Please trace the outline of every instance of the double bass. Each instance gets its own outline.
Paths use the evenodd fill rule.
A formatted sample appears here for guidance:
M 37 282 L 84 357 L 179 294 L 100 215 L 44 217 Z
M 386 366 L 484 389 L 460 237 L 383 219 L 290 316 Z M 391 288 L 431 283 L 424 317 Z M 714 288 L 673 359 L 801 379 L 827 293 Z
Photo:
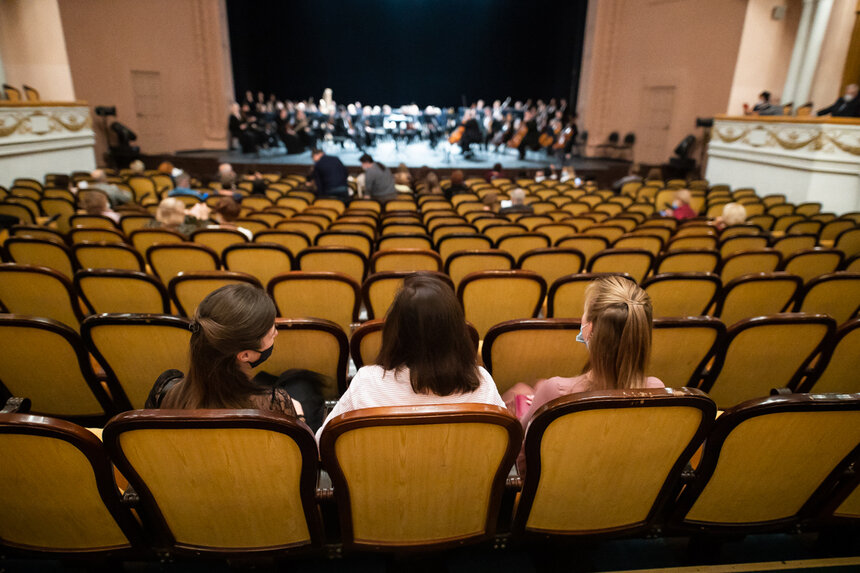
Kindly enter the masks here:
M 574 134 L 574 127 L 571 125 L 563 129 L 555 144 L 553 144 L 553 149 L 559 150 L 560 149 L 564 149 L 567 144 Z
M 507 146 L 514 149 L 519 148 L 523 140 L 528 133 L 528 128 L 527 121 L 523 120 L 521 125 L 519 128 L 507 144 Z

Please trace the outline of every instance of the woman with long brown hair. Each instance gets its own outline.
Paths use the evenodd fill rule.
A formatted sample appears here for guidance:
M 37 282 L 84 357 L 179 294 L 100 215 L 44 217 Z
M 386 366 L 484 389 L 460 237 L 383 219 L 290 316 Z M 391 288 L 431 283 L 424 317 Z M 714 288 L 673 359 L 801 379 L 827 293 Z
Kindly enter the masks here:
M 303 419 L 302 405 L 284 389 L 276 385 L 261 385 L 252 380 L 252 371 L 271 355 L 277 335 L 275 324 L 276 309 L 273 301 L 262 289 L 246 284 L 232 284 L 217 289 L 205 297 L 196 310 L 190 326 L 192 332 L 189 353 L 189 366 L 187 375 L 178 370 L 169 370 L 159 376 L 146 402 L 146 408 L 196 409 L 201 408 L 259 409 L 279 411 Z
M 477 352 L 469 333 L 462 308 L 450 286 L 433 275 L 417 273 L 406 278 L 386 316 L 382 336 L 382 346 L 375 365 L 365 366 L 358 371 L 347 390 L 327 418 L 326 423 L 336 416 L 357 409 L 387 406 L 467 403 L 480 403 L 504 406 L 491 375 L 477 363 Z M 317 439 L 321 434 L 325 422 L 317 433 Z

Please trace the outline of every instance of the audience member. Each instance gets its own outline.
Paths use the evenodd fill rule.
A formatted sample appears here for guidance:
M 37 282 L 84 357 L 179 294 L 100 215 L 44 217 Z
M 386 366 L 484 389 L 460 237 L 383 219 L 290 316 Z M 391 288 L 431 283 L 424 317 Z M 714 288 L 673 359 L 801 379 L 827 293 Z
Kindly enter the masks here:
M 146 228 L 161 228 L 178 232 L 184 235 L 188 236 L 193 232 L 205 226 L 205 222 L 199 218 L 186 214 L 185 204 L 180 200 L 174 197 L 167 197 L 160 202 L 156 211 L 155 218 L 146 224 Z
M 630 167 L 627 175 L 615 181 L 612 185 L 612 188 L 617 194 L 625 184 L 635 182 L 642 182 L 643 178 L 639 174 L 641 168 L 638 163 L 632 163 Z
M 364 192 L 365 196 L 384 204 L 391 200 L 396 199 L 397 193 L 394 177 L 389 169 L 380 163 L 374 161 L 372 157 L 368 154 L 363 154 L 360 158 L 360 162 L 364 171 Z
M 138 174 L 143 174 L 145 170 L 145 165 L 143 161 L 139 159 L 135 159 L 130 163 L 129 168 L 133 173 Z
M 457 169 L 457 170 L 452 171 L 450 178 L 451 184 L 444 191 L 445 196 L 449 201 L 455 195 L 473 193 L 464 183 L 464 175 L 462 170 Z
M 659 167 L 653 167 L 649 169 L 647 174 L 645 178 L 645 183 L 647 184 L 650 182 L 658 182 L 662 187 L 663 181 L 664 183 L 662 172 Z
M 315 165 L 312 171 L 312 179 L 314 183 L 317 197 L 326 197 L 339 199 L 345 202 L 349 202 L 349 190 L 347 181 L 348 173 L 342 162 L 336 157 L 327 155 L 321 149 L 313 149 L 311 155 Z
M 645 376 L 651 348 L 652 308 L 649 295 L 631 280 L 616 275 L 595 280 L 587 287 L 581 330 L 576 340 L 586 345 L 590 359 L 583 374 L 572 378 L 555 377 L 538 381 L 534 388 L 524 383 L 518 383 L 505 393 L 504 400 L 508 407 L 519 418 L 525 430 L 538 409 L 553 399 L 573 393 L 597 390 L 641 388 L 663 388 L 663 384 L 658 378 Z M 521 475 L 524 471 L 524 455 L 521 451 L 518 459 Z
M 687 189 L 678 189 L 674 194 L 674 199 L 669 208 L 660 212 L 664 216 L 670 216 L 680 221 L 693 218 L 697 216 L 696 212 L 691 206 L 692 197 L 691 192 Z
M 411 180 L 409 174 L 398 171 L 394 176 L 394 184 L 395 188 L 398 193 L 405 193 L 410 194 L 412 193 L 412 189 L 410 185 Z
M 782 108 L 771 103 L 771 95 L 769 91 L 764 91 L 759 95 L 759 99 L 755 106 L 750 111 L 748 104 L 743 105 L 745 115 L 754 115 L 769 116 L 782 115 Z
M 199 409 L 204 408 L 254 409 L 277 411 L 304 421 L 304 411 L 318 410 L 322 404 L 321 398 L 312 399 L 316 380 L 314 375 L 305 371 L 289 371 L 276 380 L 276 384 L 260 384 L 257 378 L 252 378 L 252 370 L 264 362 L 272 353 L 278 332 L 275 326 L 276 308 L 271 298 L 262 289 L 246 284 L 231 284 L 217 289 L 204 298 L 196 310 L 190 326 L 191 334 L 187 375 L 176 369 L 167 370 L 159 376 L 146 401 L 145 408 Z M 291 396 L 289 392 L 310 397 L 304 403 Z
M 81 200 L 81 204 L 85 213 L 89 215 L 95 215 L 108 217 L 116 223 L 120 222 L 120 214 L 110 208 L 108 198 L 106 194 L 97 192 L 93 192 L 84 194 Z
M 181 172 L 176 178 L 176 187 L 168 193 L 168 197 L 189 196 L 194 197 L 201 201 L 205 201 L 208 196 L 208 193 L 204 193 L 191 189 L 191 176 L 185 172 Z
M 718 230 L 721 230 L 728 226 L 743 224 L 746 220 L 747 215 L 746 210 L 743 204 L 735 202 L 724 204 L 722 214 L 715 219 L 714 223 Z
M 249 230 L 235 224 L 235 220 L 240 217 L 241 209 L 241 205 L 229 197 L 220 197 L 211 212 L 211 219 L 218 223 L 217 227 L 237 230 L 247 237 L 249 241 L 253 240 L 253 233 Z
M 434 194 L 443 194 L 443 191 L 440 185 L 438 176 L 435 171 L 429 171 L 424 179 L 426 186 L 423 192 Z
M 221 185 L 221 190 L 228 190 L 233 191 L 236 187 L 237 175 L 230 163 L 221 163 L 218 168 L 217 180 Z
M 479 403 L 503 406 L 503 402 L 489 373 L 477 363 L 476 348 L 469 334 L 462 308 L 450 286 L 435 276 L 423 273 L 417 273 L 406 278 L 386 316 L 382 336 L 382 345 L 375 365 L 363 367 L 359 370 L 317 434 L 317 439 L 330 419 L 349 411 L 372 407 L 467 403 Z
M 133 201 L 133 195 L 130 191 L 120 188 L 113 184 L 108 182 L 107 176 L 104 170 L 100 169 L 96 169 L 91 172 L 92 183 L 88 186 L 106 192 L 112 206 L 122 205 Z
M 858 99 L 858 84 L 851 84 L 846 86 L 844 95 L 838 99 L 835 103 L 828 107 L 822 109 L 817 112 L 817 116 L 829 115 L 836 117 L 860 117 L 860 99 Z
M 485 175 L 485 180 L 490 183 L 492 180 L 504 177 L 503 170 L 501 163 L 495 163 L 491 169 Z
M 520 188 L 515 188 L 509 192 L 510 201 L 510 205 L 502 207 L 499 212 L 501 215 L 505 215 L 513 213 L 524 213 L 529 214 L 534 212 L 533 207 L 524 203 L 526 194 L 524 190 Z

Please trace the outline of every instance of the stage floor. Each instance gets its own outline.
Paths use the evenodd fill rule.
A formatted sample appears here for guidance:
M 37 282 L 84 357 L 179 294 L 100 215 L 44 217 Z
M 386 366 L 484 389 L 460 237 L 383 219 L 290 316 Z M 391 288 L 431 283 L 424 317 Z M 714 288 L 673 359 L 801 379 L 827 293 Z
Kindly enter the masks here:
M 489 169 L 496 163 L 501 163 L 503 168 L 508 171 L 525 170 L 530 172 L 547 167 L 552 164 L 560 167 L 558 157 L 548 157 L 544 151 L 528 151 L 525 160 L 520 160 L 515 149 L 504 148 L 498 151 L 479 149 L 473 145 L 474 157 L 463 158 L 458 145 L 450 145 L 446 142 L 439 143 L 436 149 L 432 149 L 427 141 L 396 145 L 393 141 L 385 141 L 366 150 L 374 159 L 389 167 L 395 167 L 402 162 L 411 168 L 427 167 L 435 169 L 462 169 L 466 170 Z M 287 155 L 282 147 L 245 155 L 237 150 L 203 150 L 181 151 L 175 153 L 175 158 L 199 159 L 243 165 L 284 165 L 309 166 L 313 163 L 308 150 L 300 154 Z M 629 163 L 623 160 L 573 157 L 563 163 L 579 170 L 597 172 L 610 170 L 615 171 Z M 364 153 L 349 142 L 346 148 L 327 141 L 322 148 L 328 154 L 336 156 L 348 167 L 359 167 L 359 158 Z

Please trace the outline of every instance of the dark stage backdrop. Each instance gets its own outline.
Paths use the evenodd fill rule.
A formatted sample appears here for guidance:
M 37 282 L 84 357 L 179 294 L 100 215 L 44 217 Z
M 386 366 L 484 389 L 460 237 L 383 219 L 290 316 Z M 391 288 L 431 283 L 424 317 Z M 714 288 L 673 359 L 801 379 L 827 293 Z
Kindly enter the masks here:
M 455 106 L 482 98 L 486 100 L 567 97 L 574 105 L 580 70 L 587 0 L 227 0 L 235 88 L 238 96 L 248 89 L 276 94 L 279 99 L 319 99 L 325 87 L 331 87 L 335 101 L 397 106 L 405 104 Z

